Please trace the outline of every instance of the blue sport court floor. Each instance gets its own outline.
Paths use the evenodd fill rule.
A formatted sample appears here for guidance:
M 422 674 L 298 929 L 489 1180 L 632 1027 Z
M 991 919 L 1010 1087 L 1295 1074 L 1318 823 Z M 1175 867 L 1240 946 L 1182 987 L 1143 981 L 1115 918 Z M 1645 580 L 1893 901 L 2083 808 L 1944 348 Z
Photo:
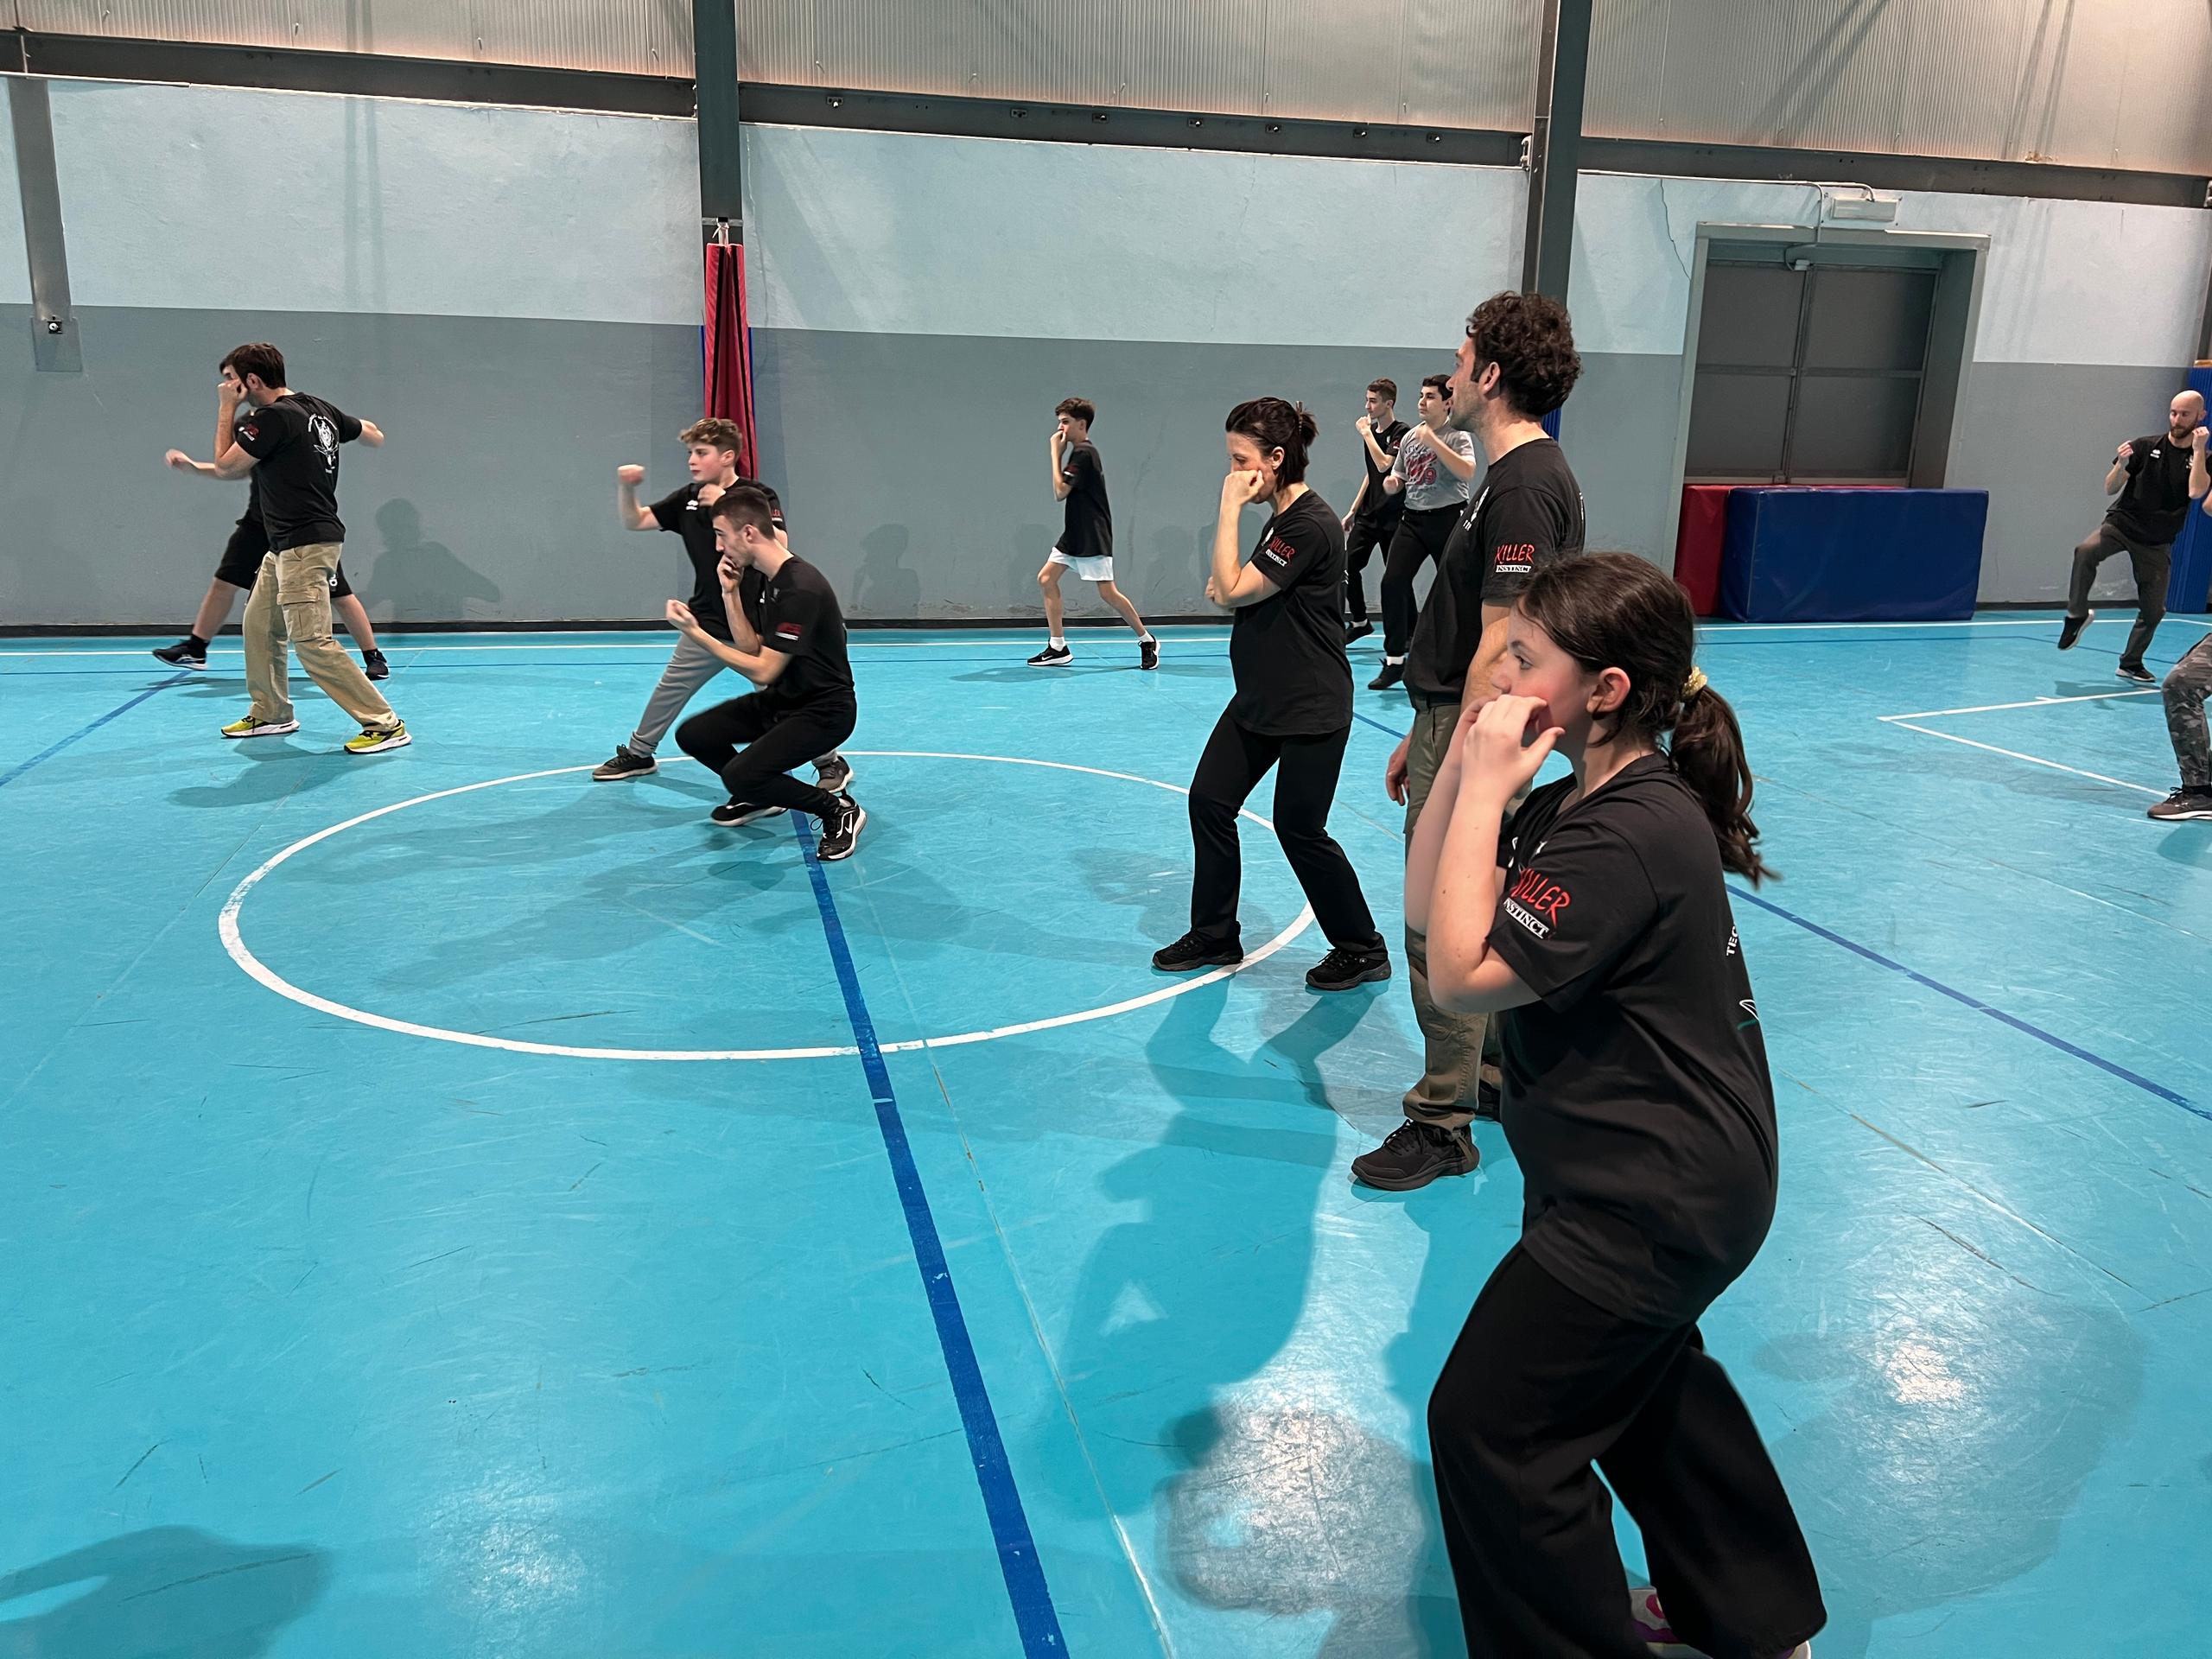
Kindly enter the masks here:
M 296 738 L 228 745 L 215 728 L 245 707 L 235 640 L 200 675 L 172 676 L 133 639 L 0 641 L 5 1025 L 0 1069 L 0 1656 L 62 1659 L 965 1655 L 1348 1659 L 1461 1651 L 1430 1495 L 1422 1402 L 1477 1287 L 1516 1230 L 1520 1181 L 1495 1127 L 1479 1128 L 1483 1173 L 1399 1198 L 1355 1188 L 1347 1165 L 1392 1125 L 1417 1054 L 1404 982 L 1320 998 L 1300 977 L 1320 950 L 1272 840 L 1248 823 L 1246 938 L 1282 948 L 1205 983 L 1156 979 L 1147 953 L 1181 931 L 1190 859 L 1180 785 L 1230 687 L 1224 633 L 1168 632 L 1162 672 L 1138 674 L 1125 635 L 1083 632 L 1075 671 L 1028 671 L 1027 633 L 861 634 L 855 791 L 874 816 L 856 858 L 822 868 L 788 820 L 717 830 L 711 780 L 677 755 L 647 781 L 595 785 L 584 771 L 628 731 L 669 645 L 657 633 L 397 636 L 387 641 L 414 747 L 348 759 L 343 716 L 304 685 Z M 2212 1528 L 2212 824 L 2156 825 L 2142 810 L 2174 782 L 2158 699 L 2111 677 L 2125 616 L 2058 656 L 2055 617 L 1988 616 L 1962 626 L 1712 630 L 1702 660 L 1745 716 L 1777 885 L 1738 905 L 1780 1090 L 1784 1190 L 1769 1247 L 1707 1325 L 1766 1432 L 1813 1540 L 1834 1618 L 1820 1659 L 2205 1653 L 2202 1561 Z M 1334 823 L 1395 938 L 1400 846 L 1381 775 L 1405 705 L 1365 691 Z M 2169 664 L 2208 625 L 2173 618 L 2152 659 Z

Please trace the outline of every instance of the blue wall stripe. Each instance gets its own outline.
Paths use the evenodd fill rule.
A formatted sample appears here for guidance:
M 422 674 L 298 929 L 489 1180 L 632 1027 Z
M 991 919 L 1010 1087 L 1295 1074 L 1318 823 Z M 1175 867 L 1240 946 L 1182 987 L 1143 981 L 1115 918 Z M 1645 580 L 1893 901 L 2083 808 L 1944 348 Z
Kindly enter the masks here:
M 187 670 L 165 679 L 100 716 L 0 776 L 0 787 L 5 787 L 32 769 L 154 696 L 161 690 L 180 683 L 192 677 L 193 671 Z
M 970 1338 L 830 888 L 816 852 L 810 817 L 795 810 L 790 817 L 819 909 L 828 945 L 863 1067 L 970 1452 L 1025 1656 L 1065 1656 L 1064 1637 Z
M 1904 976 L 1920 985 L 2089 1065 L 2207 1121 L 2212 1121 L 2212 1109 L 2199 1106 L 2177 1091 L 1870 949 L 1738 886 L 1730 883 L 1731 894 L 1763 909 L 1825 940 Z M 1406 735 L 1364 715 L 1354 717 L 1396 739 Z

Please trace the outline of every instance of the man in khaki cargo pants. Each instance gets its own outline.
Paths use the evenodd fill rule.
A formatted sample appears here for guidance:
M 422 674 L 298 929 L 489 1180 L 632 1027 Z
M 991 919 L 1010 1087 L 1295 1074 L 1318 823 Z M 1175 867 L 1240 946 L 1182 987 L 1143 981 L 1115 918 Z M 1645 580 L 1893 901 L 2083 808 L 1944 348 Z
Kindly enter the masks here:
M 340 446 L 358 438 L 375 448 L 384 442 L 380 430 L 321 399 L 288 388 L 283 356 L 274 345 L 253 342 L 233 350 L 222 361 L 215 456 L 207 468 L 173 451 L 170 465 L 233 480 L 255 473 L 269 544 L 244 615 L 244 645 L 251 705 L 248 715 L 221 728 L 226 738 L 241 739 L 285 734 L 299 729 L 288 688 L 288 645 L 316 684 L 361 726 L 344 747 L 360 755 L 406 745 L 411 741 L 404 722 L 333 638 L 331 596 L 346 532 L 334 500 Z
M 1507 648 L 1509 620 L 1517 595 L 1541 567 L 1584 550 L 1587 528 L 1580 487 L 1541 418 L 1562 404 L 1581 369 L 1565 308 L 1543 296 L 1505 292 L 1485 302 L 1471 315 L 1449 385 L 1451 424 L 1475 435 L 1487 464 L 1485 477 L 1445 543 L 1436 577 L 1421 612 L 1403 674 L 1414 723 L 1386 766 L 1385 790 L 1406 805 L 1408 841 L 1450 745 L 1465 720 L 1495 695 L 1491 676 Z M 1475 1169 L 1480 1160 L 1468 1127 L 1479 1110 L 1478 1077 L 1486 1020 L 1438 1008 L 1429 987 L 1425 938 L 1408 931 L 1406 939 L 1415 1014 L 1424 1038 L 1425 1073 L 1402 1099 L 1407 1121 L 1351 1166 L 1357 1181 L 1382 1190 L 1406 1191 Z

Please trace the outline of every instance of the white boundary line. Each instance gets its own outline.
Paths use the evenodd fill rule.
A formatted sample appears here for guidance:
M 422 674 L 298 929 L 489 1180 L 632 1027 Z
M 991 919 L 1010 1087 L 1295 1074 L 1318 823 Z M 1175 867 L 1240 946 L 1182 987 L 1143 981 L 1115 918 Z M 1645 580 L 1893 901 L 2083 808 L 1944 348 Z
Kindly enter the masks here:
M 261 880 L 288 860 L 342 831 L 413 806 L 502 785 L 592 770 L 580 765 L 517 774 L 435 791 L 373 810 L 311 834 L 277 852 L 244 879 L 229 896 L 219 917 L 219 933 L 226 951 L 249 976 L 281 996 L 322 1013 L 395 1033 L 524 1053 L 573 1058 L 633 1061 L 747 1061 L 848 1057 L 860 1052 L 853 1046 L 747 1050 L 647 1050 L 542 1044 L 432 1027 L 375 1014 L 308 992 L 283 978 L 252 953 L 243 939 L 238 917 L 246 897 Z M 1223 981 L 1280 952 L 1306 930 L 1314 918 L 1310 906 L 1304 906 L 1282 931 L 1234 966 L 1221 968 L 1104 1007 L 986 1030 L 884 1044 L 880 1052 L 892 1053 L 976 1044 L 1117 1016 Z M 1108 769 L 1027 758 L 946 752 L 849 751 L 857 758 L 909 758 L 970 760 L 1027 766 L 1109 778 L 1187 796 L 1184 787 Z M 1272 830 L 1271 822 L 1246 809 L 1238 815 Z
M 2148 696 L 2160 695 L 2157 687 L 2063 697 L 2043 696 L 2019 702 L 1878 716 L 1884 721 L 1895 721 L 2060 705 L 2088 702 Z
M 1912 723 L 1910 720 L 1903 716 L 1886 716 L 1884 720 L 1901 728 L 2111 785 L 2163 798 L 2168 791 L 2069 766 L 2063 764 Z

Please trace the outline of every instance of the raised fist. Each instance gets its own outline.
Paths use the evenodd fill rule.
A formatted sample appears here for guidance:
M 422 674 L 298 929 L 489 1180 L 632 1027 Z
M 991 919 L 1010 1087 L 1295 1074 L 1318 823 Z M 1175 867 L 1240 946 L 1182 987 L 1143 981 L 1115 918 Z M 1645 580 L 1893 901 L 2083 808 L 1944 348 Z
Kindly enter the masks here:
M 634 486 L 642 482 L 645 475 L 645 469 L 639 464 L 625 464 L 617 467 L 617 481 Z

